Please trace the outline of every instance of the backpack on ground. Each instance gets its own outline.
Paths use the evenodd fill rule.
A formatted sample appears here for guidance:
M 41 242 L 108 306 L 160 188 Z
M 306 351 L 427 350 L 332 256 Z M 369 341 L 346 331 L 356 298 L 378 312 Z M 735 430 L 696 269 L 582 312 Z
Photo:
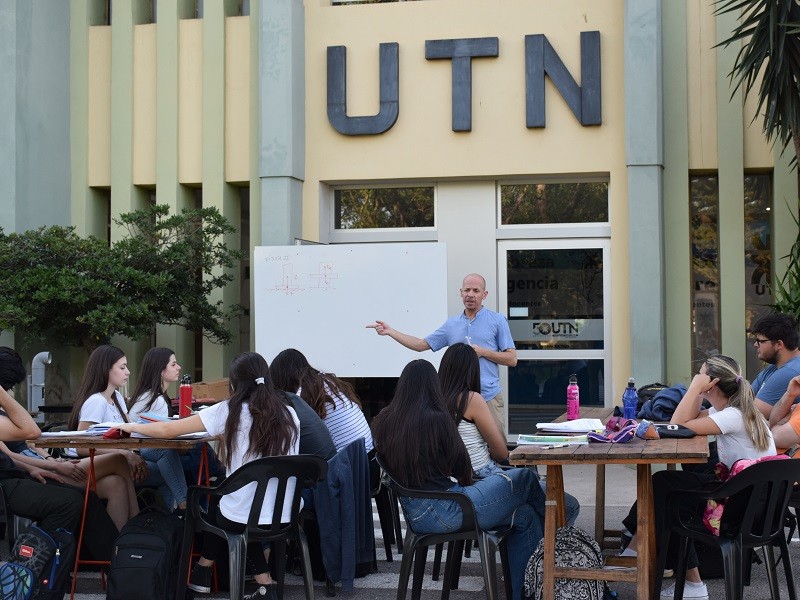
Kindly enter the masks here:
M 556 530 L 555 545 L 555 565 L 559 567 L 603 569 L 603 558 L 599 545 L 588 533 L 576 527 L 566 526 Z M 555 600 L 604 600 L 606 585 L 604 581 L 555 578 Z M 543 596 L 543 575 L 544 539 L 541 539 L 529 561 L 525 570 L 524 583 L 524 593 L 526 599 L 541 600 Z
M 8 563 L 0 567 L 0 587 L 3 591 L 2 598 L 18 598 L 36 600 L 61 600 L 69 587 L 75 560 L 76 544 L 73 535 L 64 529 L 48 532 L 35 525 L 30 525 L 18 535 Z M 23 591 L 28 584 L 24 569 L 30 570 L 30 593 L 26 596 Z
M 123 527 L 115 542 L 108 579 L 107 600 L 138 600 L 142 598 L 156 598 L 168 600 L 175 596 L 184 523 L 177 515 L 171 514 L 159 507 L 148 507 L 128 521 Z

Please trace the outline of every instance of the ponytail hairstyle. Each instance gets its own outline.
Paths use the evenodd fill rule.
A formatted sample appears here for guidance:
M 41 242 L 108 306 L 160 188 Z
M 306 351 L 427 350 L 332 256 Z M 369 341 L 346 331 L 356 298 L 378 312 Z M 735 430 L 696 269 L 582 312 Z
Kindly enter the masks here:
M 111 345 L 101 345 L 96 348 L 89 357 L 83 377 L 77 393 L 74 397 L 73 407 L 68 424 L 69 430 L 76 430 L 80 421 L 80 413 L 83 405 L 88 398 L 96 393 L 103 393 L 109 386 L 109 374 L 115 363 L 125 356 L 124 352 L 118 347 Z M 112 393 L 112 399 L 116 405 L 123 419 L 128 422 L 126 413 L 119 404 L 119 400 L 116 393 Z
M 170 348 L 156 347 L 149 350 L 145 353 L 134 391 L 129 399 L 130 405 L 136 404 L 142 396 L 146 396 L 146 404 L 141 412 L 145 412 L 151 409 L 154 402 L 159 396 L 163 397 L 169 407 L 171 400 L 163 386 L 162 373 L 170 363 L 170 357 L 176 354 Z
M 458 425 L 463 418 L 472 393 L 480 393 L 480 370 L 478 357 L 475 351 L 471 346 L 459 342 L 448 347 L 442 359 L 438 373 L 444 399 L 450 414 Z
M 739 409 L 742 414 L 747 433 L 755 448 L 760 451 L 766 451 L 770 446 L 771 439 L 767 422 L 754 404 L 755 396 L 751 386 L 747 379 L 742 375 L 740 366 L 734 359 L 723 355 L 713 355 L 706 359 L 706 373 L 712 379 L 718 379 L 717 386 L 722 393 L 728 400 L 728 406 Z
M 248 434 L 248 448 L 244 451 L 245 456 L 255 458 L 286 455 L 299 435 L 298 430 L 288 408 L 280 398 L 273 385 L 267 362 L 260 354 L 253 352 L 245 352 L 234 358 L 229 367 L 229 380 L 232 393 L 228 403 L 229 412 L 222 442 L 222 462 L 230 469 L 240 425 L 240 417 L 243 410 L 248 410 L 252 419 L 252 424 Z
M 444 477 L 455 476 L 463 486 L 472 483 L 472 469 L 465 446 L 442 398 L 440 384 L 434 367 L 428 361 L 420 359 L 409 362 L 401 373 L 392 402 L 373 419 L 373 434 L 376 448 L 389 472 L 398 482 L 407 487 L 419 487 L 432 480 Z
M 335 409 L 335 398 L 339 397 L 342 401 L 361 406 L 354 389 L 349 383 L 340 379 L 334 374 L 321 372 L 310 365 L 306 357 L 298 350 L 291 348 L 282 351 L 274 358 L 270 367 L 270 374 L 277 389 L 294 394 L 300 390 L 300 396 L 317 414 L 321 419 L 325 419 L 329 410 Z

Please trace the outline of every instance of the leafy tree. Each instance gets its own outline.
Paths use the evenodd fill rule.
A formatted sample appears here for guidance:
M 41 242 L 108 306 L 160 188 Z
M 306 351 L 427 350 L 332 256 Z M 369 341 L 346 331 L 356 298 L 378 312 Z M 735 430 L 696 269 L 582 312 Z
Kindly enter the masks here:
M 242 254 L 225 246 L 223 237 L 235 231 L 214 207 L 187 211 L 169 217 L 167 206 L 161 205 L 121 216 L 117 223 L 127 229 L 127 236 L 112 247 L 93 237 L 81 238 L 72 227 L 53 226 L 16 234 L 5 234 L 0 228 L 0 271 L 6 274 L 0 281 L 0 330 L 15 330 L 30 338 L 53 338 L 61 344 L 83 346 L 88 352 L 117 334 L 136 340 L 151 337 L 157 324 L 178 324 L 220 343 L 229 343 L 234 336 L 227 326 L 229 319 L 240 314 L 241 306 L 225 308 L 221 302 L 211 303 L 208 298 L 212 291 L 225 286 L 234 279 L 230 271 Z
M 800 5 L 794 0 L 717 0 L 717 12 L 722 13 L 741 11 L 742 16 L 730 37 L 719 44 L 724 46 L 743 40 L 743 45 L 738 54 L 730 76 L 734 84 L 734 91 L 741 87 L 746 95 L 753 92 L 760 72 L 763 76 L 757 91 L 757 114 L 764 114 L 763 131 L 768 141 L 779 140 L 784 148 L 793 140 L 795 153 L 794 165 L 800 157 L 800 26 Z
M 743 41 L 730 75 L 736 90 L 742 88 L 746 96 L 753 92 L 760 73 L 762 78 L 757 91 L 757 115 L 763 113 L 763 132 L 768 141 L 779 141 L 784 149 L 793 141 L 795 154 L 792 162 L 796 169 L 800 158 L 800 6 L 796 0 L 717 0 L 717 12 L 741 11 L 742 15 L 730 38 L 720 44 L 726 46 L 734 42 Z M 789 254 L 785 273 L 771 288 L 774 303 L 771 309 L 800 317 L 800 233 Z M 797 223 L 797 205 L 789 211 Z

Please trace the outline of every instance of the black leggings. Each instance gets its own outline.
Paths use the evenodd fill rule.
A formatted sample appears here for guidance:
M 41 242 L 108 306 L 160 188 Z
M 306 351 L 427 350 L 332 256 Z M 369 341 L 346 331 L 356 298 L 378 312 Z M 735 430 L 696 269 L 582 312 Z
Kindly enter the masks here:
M 675 489 L 701 489 L 711 482 L 718 481 L 716 475 L 709 473 L 665 470 L 655 473 L 652 478 L 653 488 L 654 514 L 654 525 L 657 551 L 660 551 L 660 545 L 665 518 L 666 509 L 665 504 L 668 492 Z M 697 500 L 691 500 L 681 506 L 680 513 L 683 519 L 702 516 L 703 507 L 698 507 Z M 677 562 L 678 550 L 677 539 L 671 536 L 666 559 L 666 567 L 673 569 Z M 632 533 L 636 533 L 637 523 L 637 507 L 635 502 L 628 515 L 621 523 Z M 690 540 L 687 562 L 687 569 L 698 567 L 699 562 L 693 545 Z

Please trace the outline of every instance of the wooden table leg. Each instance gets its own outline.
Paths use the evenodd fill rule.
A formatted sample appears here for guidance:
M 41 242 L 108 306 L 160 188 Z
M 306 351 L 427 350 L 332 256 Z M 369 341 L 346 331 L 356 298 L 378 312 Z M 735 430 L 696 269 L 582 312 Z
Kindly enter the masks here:
M 636 600 L 651 600 L 654 596 L 653 586 L 655 582 L 656 556 L 656 550 L 654 524 L 654 511 L 651 469 L 649 464 L 637 464 L 637 471 L 637 566 L 638 579 Z
M 557 528 L 565 523 L 562 465 L 547 465 L 547 483 L 545 509 L 544 544 L 543 571 L 543 600 L 555 600 L 555 580 L 554 576 L 555 562 L 555 536 Z
M 596 468 L 595 512 L 595 539 L 602 549 L 604 547 L 605 531 L 605 492 L 606 470 L 604 464 L 598 464 Z

